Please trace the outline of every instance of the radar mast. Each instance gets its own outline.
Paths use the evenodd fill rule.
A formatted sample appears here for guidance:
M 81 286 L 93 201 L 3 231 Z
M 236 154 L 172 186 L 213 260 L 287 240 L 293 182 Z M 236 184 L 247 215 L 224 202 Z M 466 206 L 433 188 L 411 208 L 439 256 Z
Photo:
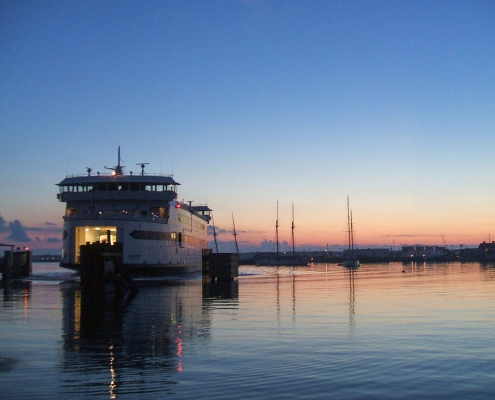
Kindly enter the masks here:
M 105 166 L 105 169 L 109 169 L 114 171 L 114 175 L 122 175 L 124 166 L 121 166 L 120 163 L 122 161 L 120 155 L 120 146 L 118 146 L 118 164 L 114 168 L 108 167 Z
M 145 165 L 147 165 L 150 163 L 138 163 L 135 165 L 140 165 L 141 167 L 141 176 L 144 176 L 145 175 L 144 171 L 145 169 Z

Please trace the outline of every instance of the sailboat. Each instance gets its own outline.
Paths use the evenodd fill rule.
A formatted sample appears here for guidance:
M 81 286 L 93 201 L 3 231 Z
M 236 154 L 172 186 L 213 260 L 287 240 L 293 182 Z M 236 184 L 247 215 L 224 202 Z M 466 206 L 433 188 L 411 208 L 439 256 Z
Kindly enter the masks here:
M 348 258 L 342 262 L 342 266 L 349 268 L 357 268 L 360 264 L 358 259 L 354 258 L 354 236 L 353 231 L 352 212 L 349 207 L 349 196 L 347 196 L 347 209 L 348 231 L 347 229 L 348 237 Z
M 277 217 L 275 226 L 276 228 L 276 258 L 269 258 L 256 260 L 256 265 L 259 266 L 307 266 L 309 263 L 307 259 L 301 258 L 296 258 L 295 254 L 294 233 L 294 207 L 292 204 L 292 223 L 291 227 L 292 231 L 292 257 L 288 257 L 286 256 L 280 257 L 279 248 L 279 241 L 278 230 L 279 226 L 278 221 L 278 199 L 277 202 Z

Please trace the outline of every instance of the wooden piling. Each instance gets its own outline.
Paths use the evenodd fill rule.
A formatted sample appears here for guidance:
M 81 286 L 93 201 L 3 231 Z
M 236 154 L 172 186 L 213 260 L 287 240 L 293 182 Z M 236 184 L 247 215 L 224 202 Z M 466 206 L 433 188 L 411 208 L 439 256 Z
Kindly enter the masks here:
M 210 253 L 208 257 L 208 270 L 207 275 L 212 279 L 230 281 L 239 276 L 238 275 L 239 259 L 237 253 Z
M 116 243 L 112 245 L 107 243 L 95 243 L 81 246 L 81 286 L 83 297 L 87 292 L 91 300 L 96 306 L 100 306 L 107 301 L 114 300 L 123 305 L 129 300 L 137 294 L 138 289 L 134 282 L 123 266 L 122 259 L 122 243 Z
M 20 251 L 5 251 L 4 256 L 2 268 L 2 280 L 4 281 L 10 279 L 18 279 L 26 277 L 32 275 L 32 252 L 27 250 Z

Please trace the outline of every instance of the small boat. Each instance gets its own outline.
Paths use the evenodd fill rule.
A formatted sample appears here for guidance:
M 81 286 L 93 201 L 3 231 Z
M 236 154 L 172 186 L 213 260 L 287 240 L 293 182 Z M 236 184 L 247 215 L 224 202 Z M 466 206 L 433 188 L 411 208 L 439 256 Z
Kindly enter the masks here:
M 348 237 L 348 258 L 342 262 L 342 265 L 347 268 L 356 268 L 360 266 L 359 260 L 354 257 L 354 238 L 353 231 L 352 212 L 349 207 L 349 196 L 347 196 L 347 209 L 348 231 L 347 229 Z

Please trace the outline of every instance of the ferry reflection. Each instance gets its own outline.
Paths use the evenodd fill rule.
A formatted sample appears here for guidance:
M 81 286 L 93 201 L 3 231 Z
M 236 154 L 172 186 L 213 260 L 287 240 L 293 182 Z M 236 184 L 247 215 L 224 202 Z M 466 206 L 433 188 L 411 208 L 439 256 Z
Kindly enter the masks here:
M 238 299 L 238 280 L 224 281 L 220 280 L 214 281 L 207 279 L 203 279 L 203 299 L 208 303 L 215 302 L 215 299 Z
M 85 309 L 85 303 L 80 288 L 73 283 L 62 284 L 64 348 L 62 367 L 63 371 L 69 374 L 63 385 L 69 395 L 79 384 L 101 395 L 103 387 L 98 388 L 104 380 L 111 398 L 116 396 L 120 389 L 129 394 L 129 384 L 133 390 L 145 390 L 149 393 L 157 382 L 161 382 L 158 391 L 163 392 L 168 383 L 171 391 L 177 380 L 176 374 L 183 372 L 186 368 L 182 360 L 185 348 L 191 352 L 209 343 L 211 321 L 210 310 L 238 296 L 238 281 L 206 285 L 199 280 L 164 280 L 157 282 L 139 281 L 139 294 L 124 308 L 102 307 L 98 309 Z
M 13 303 L 17 306 L 22 305 L 24 312 L 24 321 L 26 322 L 28 318 L 29 312 L 29 304 L 31 295 L 32 285 L 32 281 L 28 281 L 13 279 L 2 280 L 1 281 L 1 286 L 3 289 L 3 306 L 7 306 L 9 303 Z
M 32 285 L 32 281 L 27 281 L 15 279 L 9 279 L 5 280 L 1 280 L 1 287 L 3 290 L 3 298 L 4 302 L 9 302 L 22 301 L 26 307 L 28 306 Z

